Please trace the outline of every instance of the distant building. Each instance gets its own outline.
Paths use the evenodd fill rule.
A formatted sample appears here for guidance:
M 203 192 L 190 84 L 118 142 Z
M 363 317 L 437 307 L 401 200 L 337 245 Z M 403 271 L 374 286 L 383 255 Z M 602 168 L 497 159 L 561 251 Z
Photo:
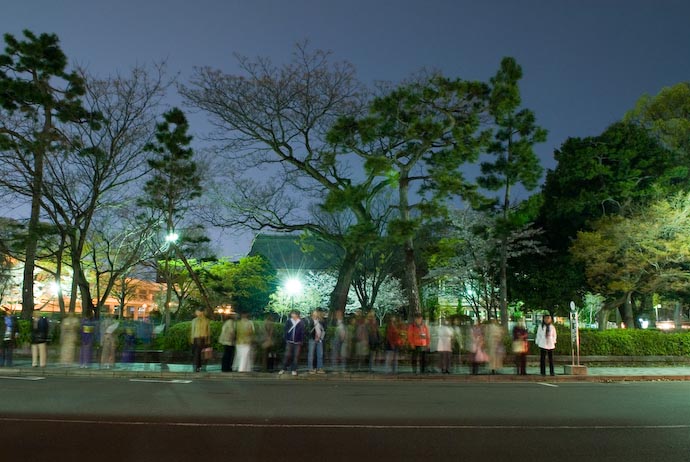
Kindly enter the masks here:
M 125 283 L 125 305 L 122 317 L 133 319 L 147 319 L 152 311 L 158 309 L 157 298 L 165 289 L 165 284 L 134 278 L 126 278 Z M 58 288 L 61 288 L 66 310 L 70 307 L 71 275 L 66 274 L 59 283 L 54 279 L 53 275 L 36 267 L 34 289 L 34 296 L 35 310 L 48 315 L 57 315 L 60 311 L 58 296 Z M 23 264 L 13 259 L 13 264 L 2 282 L 3 286 L 0 295 L 3 309 L 17 313 L 21 312 Z M 121 311 L 120 302 L 122 287 L 117 283 L 101 308 L 101 314 L 112 314 L 119 317 Z M 81 299 L 77 299 L 75 309 L 79 315 L 82 311 Z M 95 287 L 91 286 L 92 296 L 96 295 Z
M 268 260 L 280 275 L 295 275 L 299 273 L 315 272 L 316 273 L 329 271 L 337 268 L 343 254 L 342 248 L 332 243 L 312 237 L 304 237 L 294 234 L 258 234 L 254 240 L 248 256 L 262 256 Z

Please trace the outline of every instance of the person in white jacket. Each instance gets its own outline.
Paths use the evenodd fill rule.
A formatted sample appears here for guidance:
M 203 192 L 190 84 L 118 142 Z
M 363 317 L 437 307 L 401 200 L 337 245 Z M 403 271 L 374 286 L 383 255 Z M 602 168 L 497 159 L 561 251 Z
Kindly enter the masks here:
M 436 331 L 437 345 L 436 349 L 440 355 L 441 374 L 450 374 L 449 368 L 450 369 L 452 350 L 452 345 L 454 332 L 447 319 L 444 318 L 441 324 Z
M 537 329 L 535 341 L 536 345 L 540 348 L 540 367 L 541 375 L 545 377 L 545 361 L 548 353 L 550 375 L 554 376 L 553 352 L 555 348 L 557 340 L 557 335 L 555 326 L 553 325 L 551 316 L 547 314 L 543 316 L 542 322 Z

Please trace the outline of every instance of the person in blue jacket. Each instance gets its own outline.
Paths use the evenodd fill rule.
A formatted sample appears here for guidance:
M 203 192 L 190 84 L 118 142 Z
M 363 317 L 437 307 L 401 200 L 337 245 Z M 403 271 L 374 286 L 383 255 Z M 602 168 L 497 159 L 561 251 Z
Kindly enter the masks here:
M 301 349 L 305 335 L 305 327 L 304 322 L 301 318 L 299 311 L 295 310 L 290 312 L 290 317 L 285 324 L 284 333 L 286 344 L 284 361 L 282 370 L 278 373 L 282 375 L 285 371 L 291 362 L 291 372 L 293 376 L 297 375 L 298 362 Z
M 4 317 L 4 322 L 0 323 L 0 327 L 2 328 L 2 339 L 0 357 L 0 368 L 5 366 L 10 367 L 13 365 L 13 352 L 16 345 L 16 339 L 18 335 L 18 317 L 13 316 L 11 312 L 7 311 Z

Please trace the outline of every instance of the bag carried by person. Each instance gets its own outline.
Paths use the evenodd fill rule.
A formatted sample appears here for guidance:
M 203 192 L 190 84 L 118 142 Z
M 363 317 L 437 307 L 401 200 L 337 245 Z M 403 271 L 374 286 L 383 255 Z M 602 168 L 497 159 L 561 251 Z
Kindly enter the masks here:
M 523 340 L 514 340 L 512 344 L 512 349 L 513 353 L 518 354 L 523 354 L 528 352 L 528 343 Z
M 201 354 L 203 360 L 209 360 L 213 358 L 213 348 L 209 347 L 207 347 L 202 349 Z
M 481 348 L 476 351 L 475 356 L 475 362 L 480 363 L 485 363 L 489 361 L 489 357 L 487 353 L 482 349 Z

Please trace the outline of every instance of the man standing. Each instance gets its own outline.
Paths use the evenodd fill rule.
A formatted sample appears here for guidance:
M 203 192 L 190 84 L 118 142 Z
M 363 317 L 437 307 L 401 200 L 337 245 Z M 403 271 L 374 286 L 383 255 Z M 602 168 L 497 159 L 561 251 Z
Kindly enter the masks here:
M 80 362 L 80 368 L 89 368 L 92 361 L 92 356 L 93 346 L 96 335 L 96 325 L 90 314 L 87 317 L 83 318 L 81 326 L 81 339 Z
M 291 361 L 291 372 L 293 376 L 297 376 L 297 368 L 302 344 L 304 340 L 305 328 L 304 323 L 300 316 L 300 311 L 294 310 L 290 312 L 290 317 L 286 323 L 284 331 L 285 331 L 285 336 L 286 346 L 283 367 L 279 374 L 283 375 L 289 364 Z
M 221 372 L 231 372 L 235 354 L 235 314 L 233 313 L 228 316 L 228 319 L 224 322 L 220 336 L 219 341 L 223 346 L 223 354 L 221 368 Z
M 408 326 L 407 336 L 410 347 L 412 351 L 411 358 L 413 373 L 417 374 L 418 359 L 420 363 L 420 370 L 422 374 L 426 372 L 426 353 L 428 349 L 430 336 L 428 328 L 423 319 L 422 314 L 416 314 L 413 323 Z
M 16 345 L 16 338 L 18 334 L 18 321 L 17 317 L 12 315 L 10 311 L 7 311 L 4 317 L 2 347 L 2 351 L 0 357 L 0 368 L 5 366 L 10 367 L 13 365 L 13 352 Z
M 32 367 L 37 367 L 46 368 L 47 344 L 49 333 L 49 324 L 48 320 L 45 316 L 41 316 L 39 312 L 35 311 L 32 320 L 31 340 L 32 362 Z
M 325 330 L 323 326 L 323 320 L 320 308 L 312 312 L 309 332 L 308 355 L 308 365 L 310 369 L 310 374 L 318 373 L 323 375 L 323 340 L 325 336 Z M 314 356 L 316 353 L 316 367 L 314 367 Z
M 201 372 L 203 356 L 202 355 L 204 349 L 209 348 L 211 344 L 210 323 L 206 316 L 203 308 L 199 307 L 195 310 L 196 316 L 191 323 L 190 340 L 192 345 L 193 359 L 193 368 L 195 372 Z

